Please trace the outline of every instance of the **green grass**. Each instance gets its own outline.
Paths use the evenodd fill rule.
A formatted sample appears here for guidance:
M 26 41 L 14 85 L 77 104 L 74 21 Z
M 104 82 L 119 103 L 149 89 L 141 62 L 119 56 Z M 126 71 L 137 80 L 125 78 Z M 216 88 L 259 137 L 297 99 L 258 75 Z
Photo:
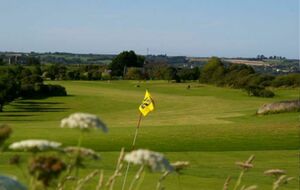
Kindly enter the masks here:
M 297 151 L 299 147 L 299 112 L 259 116 L 255 115 L 257 108 L 265 103 L 298 98 L 299 94 L 299 89 L 275 89 L 276 96 L 270 99 L 251 97 L 241 90 L 202 85 L 197 83 L 191 83 L 191 90 L 186 89 L 187 84 L 175 84 L 162 81 L 148 82 L 140 82 L 140 88 L 134 87 L 138 82 L 132 81 L 92 82 L 82 81 L 58 81 L 50 83 L 60 84 L 66 87 L 69 94 L 69 97 L 55 97 L 38 100 L 18 100 L 5 107 L 4 112 L 0 114 L 0 122 L 9 124 L 13 127 L 14 133 L 8 143 L 19 140 L 31 138 L 45 138 L 61 142 L 65 145 L 75 145 L 80 131 L 59 128 L 59 121 L 71 113 L 79 111 L 96 114 L 105 121 L 110 130 L 108 134 L 104 134 L 99 131 L 92 131 L 84 136 L 83 145 L 99 151 L 102 155 L 101 163 L 88 163 L 87 169 L 81 172 L 85 173 L 96 167 L 103 168 L 106 174 L 111 174 L 118 155 L 117 151 L 122 147 L 130 148 L 135 128 L 139 114 L 137 109 L 144 95 L 145 89 L 149 89 L 156 103 L 156 109 L 146 117 L 142 119 L 141 127 L 137 142 L 137 148 L 147 148 L 157 151 L 164 152 L 171 161 L 182 160 L 187 160 L 191 162 L 191 167 L 179 178 L 185 189 L 221 189 L 228 174 L 237 177 L 239 170 L 234 164 L 237 160 L 244 160 L 252 154 L 256 154 L 255 168 L 246 175 L 245 182 L 249 184 L 258 184 L 261 189 L 270 189 L 271 178 L 263 176 L 262 172 L 267 169 L 274 168 L 281 168 L 287 170 L 288 174 L 296 177 L 298 173 Z M 154 174 L 147 174 L 144 189 L 153 189 L 153 185 L 158 176 Z M 177 176 L 170 176 L 166 182 L 167 189 L 178 189 Z M 13 173 L 14 169 L 4 164 L 0 166 L 0 170 Z M 282 189 L 297 189 L 297 180 Z M 5 153 L 0 159 L 1 163 L 13 153 Z

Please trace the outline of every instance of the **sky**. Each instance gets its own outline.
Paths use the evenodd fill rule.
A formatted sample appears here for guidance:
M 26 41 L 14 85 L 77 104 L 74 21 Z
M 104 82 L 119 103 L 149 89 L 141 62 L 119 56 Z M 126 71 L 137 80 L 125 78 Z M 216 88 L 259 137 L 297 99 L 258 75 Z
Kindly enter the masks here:
M 125 50 L 133 50 L 140 54 L 147 54 L 147 49 L 150 54 L 158 54 L 196 56 L 202 57 L 207 56 L 232 57 L 256 57 L 259 53 L 268 56 L 276 55 L 291 58 L 299 58 L 299 0 L 25 0 L 0 0 L 0 51 L 45 52 L 62 52 L 85 53 L 115 54 Z

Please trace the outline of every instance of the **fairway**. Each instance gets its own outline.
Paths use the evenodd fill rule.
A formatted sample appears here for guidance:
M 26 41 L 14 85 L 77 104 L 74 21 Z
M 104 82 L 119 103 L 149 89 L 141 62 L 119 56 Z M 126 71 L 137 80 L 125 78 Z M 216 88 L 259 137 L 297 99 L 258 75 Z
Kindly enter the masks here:
M 298 177 L 299 173 L 298 153 L 299 147 L 299 112 L 259 116 L 255 115 L 257 108 L 265 103 L 283 100 L 297 99 L 299 95 L 299 89 L 274 89 L 276 96 L 272 98 L 265 98 L 249 97 L 246 92 L 238 89 L 223 88 L 195 83 L 169 83 L 165 81 L 144 82 L 128 81 L 93 82 L 89 81 L 51 81 L 50 84 L 59 84 L 65 86 L 68 93 L 68 97 L 53 97 L 45 99 L 31 100 L 17 100 L 4 107 L 4 112 L 0 114 L 0 123 L 6 123 L 12 126 L 13 134 L 7 144 L 16 141 L 26 139 L 47 139 L 62 142 L 64 146 L 76 144 L 79 135 L 79 131 L 59 127 L 61 119 L 75 112 L 85 112 L 98 115 L 109 127 L 109 133 L 105 134 L 99 131 L 93 131 L 83 136 L 83 145 L 100 152 L 102 158 L 100 162 L 91 162 L 87 164 L 87 168 L 81 171 L 81 175 L 95 168 L 103 168 L 106 178 L 113 172 L 118 155 L 119 150 L 123 147 L 130 149 L 135 128 L 139 116 L 138 107 L 144 97 L 145 89 L 149 90 L 155 102 L 156 109 L 146 117 L 142 118 L 140 131 L 137 142 L 137 148 L 145 148 L 165 153 L 166 157 L 171 161 L 184 160 L 189 161 L 191 165 L 179 178 L 175 175 L 168 176 L 165 183 L 167 189 L 193 189 L 222 189 L 224 182 L 229 174 L 236 180 L 240 169 L 233 163 L 246 160 L 251 154 L 255 154 L 254 168 L 247 173 L 244 182 L 248 185 L 256 184 L 261 189 L 271 189 L 272 179 L 262 173 L 266 169 L 278 168 L 286 170 L 289 176 Z M 9 157 L 15 153 L 7 152 L 0 156 L 0 170 L 12 175 L 17 172 L 17 168 L 4 164 Z M 155 189 L 155 180 L 160 176 L 156 174 L 147 174 L 143 189 Z M 293 181 L 281 189 L 298 189 L 298 179 Z M 116 185 L 119 186 L 122 179 L 118 179 Z M 130 172 L 131 178 L 135 172 Z M 21 180 L 26 180 L 20 175 Z M 190 85 L 190 89 L 185 88 Z

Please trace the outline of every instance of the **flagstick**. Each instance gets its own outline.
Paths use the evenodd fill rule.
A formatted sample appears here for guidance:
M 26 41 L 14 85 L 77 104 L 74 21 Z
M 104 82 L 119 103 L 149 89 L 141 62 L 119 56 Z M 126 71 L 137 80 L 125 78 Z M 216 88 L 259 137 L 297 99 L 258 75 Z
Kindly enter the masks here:
M 137 137 L 140 126 L 142 115 L 140 112 L 138 123 L 136 128 L 134 137 L 132 145 L 132 150 L 134 150 Z M 125 186 L 128 173 L 130 165 L 129 161 L 128 163 L 127 161 L 127 166 L 123 182 L 122 189 L 123 190 L 125 189 Z
M 142 115 L 140 112 L 138 123 L 135 131 L 135 134 L 132 145 L 132 150 L 134 150 L 135 146 L 136 140 L 140 126 Z

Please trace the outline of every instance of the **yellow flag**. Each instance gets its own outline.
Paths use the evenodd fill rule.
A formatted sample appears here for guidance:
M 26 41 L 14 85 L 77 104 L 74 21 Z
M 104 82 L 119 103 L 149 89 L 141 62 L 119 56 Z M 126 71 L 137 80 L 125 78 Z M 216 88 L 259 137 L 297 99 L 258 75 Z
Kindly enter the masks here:
M 145 96 L 143 100 L 141 105 L 139 107 L 140 112 L 144 115 L 142 116 L 145 116 L 150 112 L 154 110 L 154 102 L 149 92 L 148 91 L 147 89 L 145 95 Z

